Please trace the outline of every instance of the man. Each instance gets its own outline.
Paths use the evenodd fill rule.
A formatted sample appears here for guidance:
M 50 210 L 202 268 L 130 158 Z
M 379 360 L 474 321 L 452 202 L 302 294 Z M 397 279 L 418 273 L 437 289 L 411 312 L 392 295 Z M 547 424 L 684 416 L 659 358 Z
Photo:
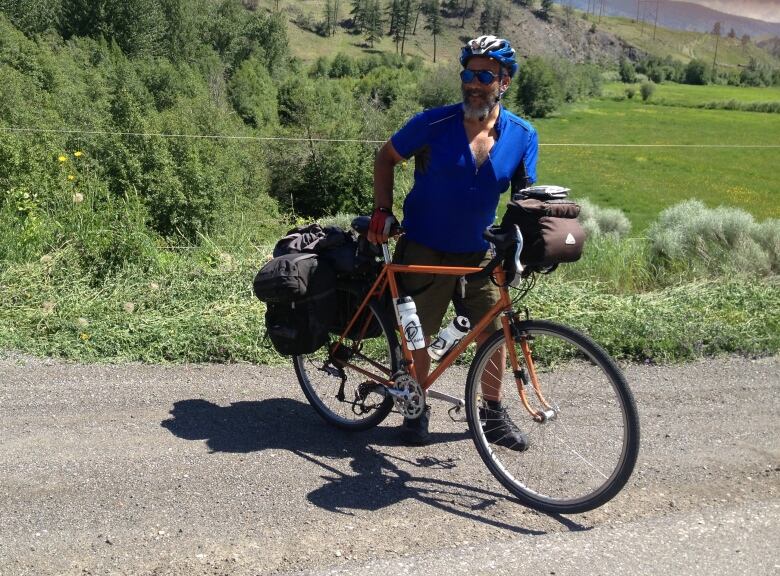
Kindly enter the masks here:
M 399 240 L 394 256 L 394 261 L 406 264 L 462 266 L 477 266 L 489 260 L 488 244 L 482 237 L 483 230 L 493 224 L 499 199 L 522 162 L 528 183 L 535 181 L 538 146 L 537 134 L 531 125 L 503 108 L 499 103 L 518 68 L 514 51 L 508 41 L 491 36 L 481 36 L 468 42 L 462 49 L 460 58 L 463 102 L 425 111 L 415 116 L 385 143 L 377 155 L 374 170 L 375 207 L 367 239 L 376 243 L 385 242 L 394 217 L 392 211 L 394 168 L 397 162 L 415 156 L 415 182 L 403 205 L 405 235 Z M 450 276 L 407 275 L 401 277 L 403 290 L 414 298 L 428 344 L 439 328 L 449 303 L 456 291 L 457 278 Z M 512 423 L 501 404 L 500 379 L 496 382 L 483 382 L 483 420 L 494 423 L 484 429 L 489 441 L 519 451 L 528 447 L 527 437 Z M 497 289 L 489 279 L 482 282 L 468 283 L 465 298 L 458 301 L 458 308 L 474 325 L 498 299 Z M 417 420 L 404 420 L 401 437 L 409 444 L 429 443 L 429 411 L 428 407 Z M 430 362 L 426 349 L 412 352 L 418 379 L 424 383 L 430 369 Z M 497 322 L 476 339 L 479 346 L 501 323 Z M 500 349 L 493 360 L 501 367 L 505 366 L 506 350 Z

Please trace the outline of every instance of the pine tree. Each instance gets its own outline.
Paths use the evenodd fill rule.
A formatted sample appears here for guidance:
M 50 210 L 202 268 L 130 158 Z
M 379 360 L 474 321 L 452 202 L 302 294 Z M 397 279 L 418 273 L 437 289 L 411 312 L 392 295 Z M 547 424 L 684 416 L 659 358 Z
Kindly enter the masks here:
M 365 16 L 365 35 L 366 40 L 373 49 L 375 42 L 381 39 L 383 22 L 382 15 L 382 10 L 380 0 L 367 0 Z
M 350 12 L 355 32 L 362 33 L 366 25 L 366 17 L 367 7 L 369 3 L 368 0 L 352 0 L 351 4 L 352 8 Z
M 437 47 L 437 37 L 442 31 L 443 24 L 438 0 L 429 0 L 426 5 L 426 18 L 427 22 L 424 27 L 426 29 L 430 31 L 433 37 L 433 43 L 434 47 L 433 54 L 433 62 L 436 63 Z
M 414 0 L 402 0 L 401 5 L 401 19 L 399 23 L 401 31 L 401 55 L 404 55 L 405 43 L 406 38 L 412 23 L 412 16 Z
M 487 34 L 491 32 L 493 26 L 495 9 L 494 4 L 494 0 L 485 0 L 482 13 L 481 11 L 478 29 L 483 34 Z
M 390 0 L 390 1 L 387 7 L 387 11 L 389 24 L 389 28 L 388 35 L 392 36 L 395 42 L 398 29 L 398 23 L 400 18 L 401 0 Z M 398 41 L 396 41 L 396 45 L 398 45 Z

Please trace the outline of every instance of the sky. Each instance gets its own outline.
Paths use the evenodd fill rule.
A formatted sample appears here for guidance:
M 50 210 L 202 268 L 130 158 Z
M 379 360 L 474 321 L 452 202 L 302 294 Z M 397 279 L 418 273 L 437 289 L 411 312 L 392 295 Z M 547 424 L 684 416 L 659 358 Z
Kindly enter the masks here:
M 684 0 L 686 1 L 698 4 L 727 13 L 773 22 L 780 22 L 780 0 Z

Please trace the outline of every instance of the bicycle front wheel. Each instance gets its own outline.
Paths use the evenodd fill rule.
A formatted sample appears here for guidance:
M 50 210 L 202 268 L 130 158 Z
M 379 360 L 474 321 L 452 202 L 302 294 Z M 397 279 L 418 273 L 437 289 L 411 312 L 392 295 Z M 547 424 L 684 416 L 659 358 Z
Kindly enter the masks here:
M 578 513 L 594 509 L 613 498 L 627 482 L 635 465 L 639 444 L 639 422 L 634 400 L 622 373 L 606 352 L 587 336 L 567 327 L 547 321 L 528 320 L 517 323 L 520 337 L 513 343 L 521 368 L 518 385 L 507 355 L 501 352 L 506 343 L 502 331 L 495 332 L 478 351 L 469 371 L 466 390 L 466 404 L 469 427 L 480 455 L 492 474 L 514 495 L 529 507 L 549 513 Z M 483 387 L 493 387 L 501 381 L 502 402 L 510 419 L 528 436 L 528 450 L 518 451 L 507 441 L 504 446 L 491 443 L 484 433 L 492 424 L 483 419 L 492 412 L 484 410 Z M 522 387 L 533 408 L 545 410 L 547 415 L 543 422 L 534 420 L 521 402 L 518 386 Z M 539 402 L 532 385 L 533 372 L 547 407 Z
M 332 358 L 328 345 L 311 354 L 293 356 L 293 364 L 300 385 L 310 404 L 325 421 L 338 428 L 353 431 L 366 430 L 381 423 L 393 408 L 393 401 L 378 381 L 382 379 L 388 380 L 400 367 L 401 351 L 394 328 L 378 301 L 372 299 L 362 314 L 363 318 L 357 322 L 360 327 L 365 321 L 369 322 L 371 331 L 379 333 L 377 337 L 356 342 L 347 337 Z

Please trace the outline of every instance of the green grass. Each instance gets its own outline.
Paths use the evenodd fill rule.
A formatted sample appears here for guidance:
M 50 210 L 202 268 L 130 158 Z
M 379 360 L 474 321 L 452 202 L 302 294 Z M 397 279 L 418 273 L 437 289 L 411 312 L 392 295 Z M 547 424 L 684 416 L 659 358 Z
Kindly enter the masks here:
M 636 101 L 595 100 L 570 106 L 555 117 L 535 120 L 542 145 L 538 172 L 540 182 L 570 186 L 574 197 L 588 197 L 598 205 L 622 209 L 632 222 L 635 233 L 643 231 L 663 209 L 688 198 L 698 198 L 711 207 L 722 205 L 741 207 L 759 219 L 780 217 L 780 173 L 776 168 L 780 158 L 780 148 L 722 148 L 571 147 L 543 146 L 552 143 L 727 145 L 780 145 L 780 115 L 733 111 L 691 109 L 683 107 L 650 106 Z
M 69 274 L 62 259 L 48 264 L 38 262 L 8 266 L 0 272 L 0 349 L 85 361 L 207 362 L 242 361 L 261 363 L 289 362 L 272 351 L 262 339 L 264 306 L 251 295 L 251 279 L 263 255 L 243 254 L 217 263 L 201 254 L 170 258 L 167 267 L 150 276 L 130 269 L 95 287 L 89 278 Z M 616 294 L 600 281 L 570 281 L 555 275 L 543 278 L 527 302 L 533 317 L 552 319 L 587 331 L 617 359 L 666 362 L 724 353 L 773 354 L 780 350 L 780 284 L 770 279 L 759 281 L 747 277 L 697 282 L 639 294 Z
M 744 103 L 765 102 L 780 102 L 780 87 L 745 87 L 710 85 L 704 86 L 668 83 L 657 84 L 654 94 L 649 101 L 656 103 L 661 102 L 670 105 L 678 106 L 697 107 L 710 102 L 724 102 L 732 100 Z M 603 85 L 603 94 L 605 98 L 624 97 L 626 89 L 629 85 L 617 81 Z M 633 86 L 637 91 L 635 98 L 639 98 L 639 84 Z

